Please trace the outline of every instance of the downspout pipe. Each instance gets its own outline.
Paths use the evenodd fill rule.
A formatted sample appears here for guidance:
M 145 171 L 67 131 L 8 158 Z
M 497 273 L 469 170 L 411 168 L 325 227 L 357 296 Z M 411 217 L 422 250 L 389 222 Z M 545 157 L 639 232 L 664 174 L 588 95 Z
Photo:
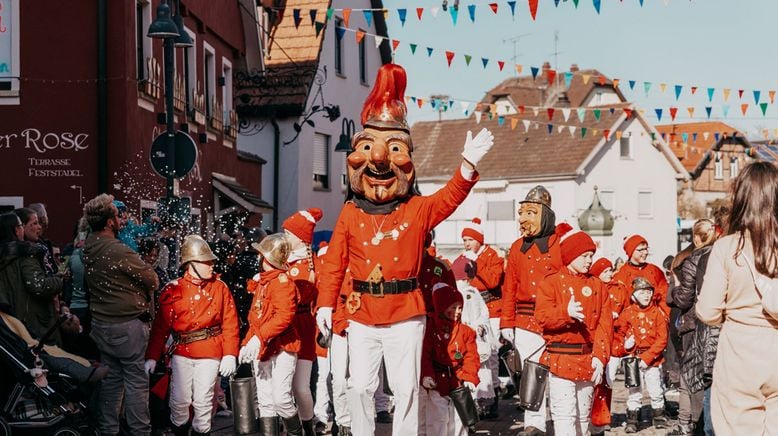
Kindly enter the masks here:
M 273 167 L 273 226 L 272 228 L 275 233 L 279 230 L 279 189 L 280 177 L 279 173 L 280 167 L 280 127 L 275 117 L 273 115 L 270 119 L 274 134 Z
M 107 45 L 106 41 L 107 19 L 107 0 L 97 0 L 97 193 L 108 192 L 108 145 L 107 132 L 108 128 L 107 123 L 108 104 L 107 75 Z

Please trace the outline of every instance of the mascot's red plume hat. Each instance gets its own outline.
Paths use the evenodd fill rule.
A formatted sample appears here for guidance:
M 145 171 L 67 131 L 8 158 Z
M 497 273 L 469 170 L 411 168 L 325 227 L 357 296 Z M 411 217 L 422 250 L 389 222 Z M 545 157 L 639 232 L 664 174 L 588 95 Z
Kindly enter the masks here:
M 396 64 L 385 64 L 378 71 L 373 89 L 365 101 L 361 115 L 362 126 L 380 129 L 401 130 L 409 133 L 410 129 L 406 121 L 407 110 L 404 99 L 407 80 L 406 72 L 402 67 Z

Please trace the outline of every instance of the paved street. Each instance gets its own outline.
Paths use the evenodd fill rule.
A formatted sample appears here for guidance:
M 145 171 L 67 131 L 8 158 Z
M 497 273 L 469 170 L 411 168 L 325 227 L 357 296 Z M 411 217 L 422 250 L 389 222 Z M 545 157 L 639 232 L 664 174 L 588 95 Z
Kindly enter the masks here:
M 478 435 L 504 436 L 517 434 L 523 426 L 522 422 L 523 414 L 515 408 L 515 401 L 501 401 L 500 406 L 500 419 L 492 421 L 482 421 L 477 425 Z M 621 435 L 625 434 L 622 426 L 626 418 L 626 402 L 627 392 L 623 385 L 623 376 L 619 375 L 617 379 L 617 388 L 613 395 L 614 429 L 606 431 L 606 435 Z M 644 397 L 644 404 L 640 435 L 646 436 L 665 435 L 669 430 L 657 430 L 650 426 L 648 399 Z M 212 435 L 233 435 L 231 418 L 217 417 L 214 422 Z M 377 424 L 376 436 L 391 436 L 391 424 Z M 670 403 L 671 408 L 675 408 L 678 398 L 677 394 L 668 394 L 667 397 Z M 549 429 L 553 428 L 549 420 Z M 554 434 L 550 430 L 549 435 Z

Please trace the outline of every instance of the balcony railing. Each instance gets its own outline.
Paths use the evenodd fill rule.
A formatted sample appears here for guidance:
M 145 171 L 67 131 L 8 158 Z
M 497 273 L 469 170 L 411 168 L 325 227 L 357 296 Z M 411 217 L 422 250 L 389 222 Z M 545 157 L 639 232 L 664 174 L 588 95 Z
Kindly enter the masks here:
M 161 96 L 162 84 L 162 67 L 156 59 L 152 57 L 148 57 L 145 61 L 146 75 L 146 79 L 139 82 L 138 85 L 139 91 L 144 95 L 155 100 Z
M 224 132 L 227 137 L 233 139 L 233 140 L 237 138 L 238 128 L 238 118 L 236 110 L 231 110 L 226 113 L 225 118 L 229 120 L 229 124 L 224 126 Z
M 211 98 L 211 110 L 210 112 L 211 116 L 209 122 L 209 127 L 219 132 L 222 132 L 224 128 L 223 117 L 223 108 L 221 103 L 220 103 L 215 96 Z

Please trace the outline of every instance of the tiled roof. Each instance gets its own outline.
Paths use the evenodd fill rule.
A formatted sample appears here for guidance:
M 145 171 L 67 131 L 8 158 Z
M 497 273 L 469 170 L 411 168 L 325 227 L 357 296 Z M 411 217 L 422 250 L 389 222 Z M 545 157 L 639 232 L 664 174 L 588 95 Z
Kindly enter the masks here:
M 418 122 L 412 126 L 411 133 L 414 143 L 414 160 L 419 179 L 448 178 L 460 166 L 462 149 L 468 130 L 475 134 L 482 128 L 488 128 L 494 135 L 494 146 L 477 167 L 483 179 L 519 179 L 545 177 L 575 177 L 575 173 L 586 160 L 603 138 L 604 129 L 615 129 L 617 121 L 625 116 L 623 108 L 630 107 L 629 102 L 602 107 L 599 121 L 589 112 L 582 124 L 574 114 L 564 121 L 562 110 L 556 110 L 550 122 L 545 111 L 535 116 L 530 110 L 521 115 L 506 116 L 501 127 L 497 117 L 489 121 L 485 115 L 479 125 L 474 116 L 465 119 L 424 122 Z M 534 121 L 526 132 L 522 120 L 512 129 L 511 117 Z M 557 131 L 558 125 L 577 126 L 572 136 L 566 126 L 562 132 Z M 581 127 L 587 128 L 587 133 L 582 138 Z M 553 124 L 552 133 L 548 133 L 548 123 Z
M 717 142 L 717 137 L 728 136 L 737 133 L 737 129 L 727 124 L 716 121 L 702 122 L 660 125 L 654 126 L 660 134 L 664 134 L 665 139 L 673 152 L 678 158 L 687 170 L 691 172 L 696 169 L 708 150 Z M 683 134 L 687 134 L 687 142 L 683 141 Z

